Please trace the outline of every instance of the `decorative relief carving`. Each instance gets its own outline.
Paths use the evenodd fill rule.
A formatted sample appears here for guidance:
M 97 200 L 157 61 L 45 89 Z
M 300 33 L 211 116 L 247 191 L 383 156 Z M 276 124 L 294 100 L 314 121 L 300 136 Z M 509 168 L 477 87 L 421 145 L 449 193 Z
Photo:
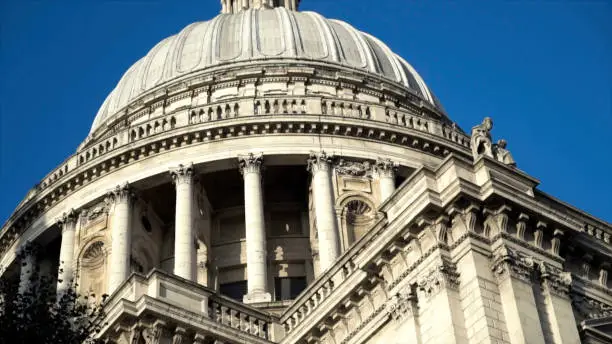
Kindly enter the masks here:
M 372 167 L 371 163 L 367 161 L 361 162 L 347 161 L 341 158 L 336 165 L 335 169 L 337 173 L 343 175 L 347 175 L 359 177 L 370 177 L 372 173 Z
M 418 288 L 428 297 L 432 297 L 438 294 L 441 290 L 445 288 L 457 290 L 459 286 L 459 275 L 454 264 L 449 262 L 444 262 L 439 266 L 432 269 L 418 281 Z
M 253 154 L 255 153 L 250 153 L 247 155 L 240 155 L 238 158 L 240 171 L 243 175 L 249 173 L 260 173 L 263 163 L 263 153 Z
M 194 171 L 193 165 L 194 164 L 190 163 L 186 165 L 181 164 L 180 163 L 178 167 L 170 169 L 170 174 L 174 183 L 177 185 L 182 184 L 186 184 L 193 183 Z
M 320 171 L 329 171 L 331 166 L 333 162 L 334 156 L 332 155 L 328 155 L 326 152 L 322 151 L 318 153 L 316 152 L 311 152 L 310 156 L 307 162 L 307 167 L 310 172 L 314 173 Z
M 577 312 L 585 318 L 588 319 L 594 319 L 612 316 L 612 306 L 602 302 L 586 296 L 582 295 L 575 294 L 571 296 L 572 300 L 572 303 Z

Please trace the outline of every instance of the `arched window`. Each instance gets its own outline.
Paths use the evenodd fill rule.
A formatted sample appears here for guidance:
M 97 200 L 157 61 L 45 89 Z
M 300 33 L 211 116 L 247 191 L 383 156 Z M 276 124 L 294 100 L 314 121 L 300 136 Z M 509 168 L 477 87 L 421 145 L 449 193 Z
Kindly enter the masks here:
M 364 199 L 358 198 L 354 198 L 346 202 L 342 211 L 342 222 L 343 232 L 346 238 L 344 241 L 347 247 L 351 245 L 365 235 L 373 223 L 375 218 L 375 213 L 372 205 Z

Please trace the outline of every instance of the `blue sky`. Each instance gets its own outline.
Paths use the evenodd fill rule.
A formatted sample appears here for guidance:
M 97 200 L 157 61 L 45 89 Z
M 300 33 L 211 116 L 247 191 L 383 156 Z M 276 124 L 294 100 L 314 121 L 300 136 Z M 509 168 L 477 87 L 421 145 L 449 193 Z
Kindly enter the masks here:
M 441 100 L 450 116 L 464 129 L 469 129 L 485 116 L 492 116 L 495 123 L 493 138 L 506 138 L 520 169 L 541 180 L 540 189 L 605 220 L 612 221 L 612 22 L 612 4 L 608 1 L 509 1 L 303 0 L 302 10 L 314 10 L 329 18 L 341 19 L 381 39 L 413 65 Z M 112 1 L 24 0 L 2 0 L 0 4 L 0 179 L 0 222 L 4 222 L 32 186 L 74 151 L 87 134 L 98 108 L 126 69 L 162 39 L 177 32 L 190 23 L 210 19 L 219 12 L 219 0 L 177 1 L 117 0 Z

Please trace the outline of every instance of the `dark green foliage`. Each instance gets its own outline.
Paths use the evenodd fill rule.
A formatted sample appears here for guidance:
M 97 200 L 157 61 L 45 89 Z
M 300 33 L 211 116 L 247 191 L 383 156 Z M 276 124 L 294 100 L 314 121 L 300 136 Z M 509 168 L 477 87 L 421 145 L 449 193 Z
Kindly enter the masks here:
M 94 343 L 100 342 L 92 338 L 99 331 L 102 317 L 102 307 L 91 300 L 95 300 L 95 296 L 81 297 L 71 287 L 56 303 L 56 292 L 57 284 L 53 279 L 40 275 L 36 266 L 27 266 L 24 257 L 30 254 L 35 254 L 35 248 L 31 245 L 27 245 L 18 255 L 17 259 L 22 262 L 22 269 L 32 269 L 29 289 L 23 293 L 19 293 L 19 279 L 0 278 L 0 343 L 30 344 L 47 343 L 69 344 Z

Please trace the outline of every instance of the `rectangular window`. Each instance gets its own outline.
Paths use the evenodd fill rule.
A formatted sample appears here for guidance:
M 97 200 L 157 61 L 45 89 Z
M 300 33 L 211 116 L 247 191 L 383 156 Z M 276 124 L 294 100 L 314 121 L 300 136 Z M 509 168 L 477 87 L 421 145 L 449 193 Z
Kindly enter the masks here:
M 307 286 L 306 277 L 275 277 L 275 301 L 288 300 L 292 300 L 296 299 L 299 295 Z
M 302 235 L 301 217 L 301 213 L 298 211 L 272 211 L 270 214 L 270 220 L 271 236 L 291 236 Z
M 235 282 L 220 284 L 220 293 L 240 302 L 244 301 L 243 300 L 243 296 L 247 294 L 247 281 L 239 281 Z

